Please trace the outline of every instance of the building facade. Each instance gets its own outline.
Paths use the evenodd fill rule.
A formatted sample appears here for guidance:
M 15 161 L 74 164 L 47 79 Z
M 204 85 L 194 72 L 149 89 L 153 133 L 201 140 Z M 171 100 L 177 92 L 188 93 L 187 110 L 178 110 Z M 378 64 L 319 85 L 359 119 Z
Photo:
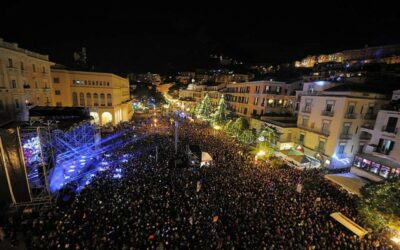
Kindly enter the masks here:
M 355 158 L 353 163 L 352 172 L 374 181 L 380 181 L 382 180 L 400 176 L 400 132 L 400 106 L 399 99 L 396 99 L 398 91 L 395 91 L 392 97 L 392 104 L 383 107 L 378 113 L 376 121 L 373 127 L 362 127 L 360 136 L 364 139 L 366 139 Z
M 25 121 L 29 120 L 29 109 L 34 106 L 53 106 L 53 95 L 52 84 L 50 74 L 50 67 L 55 64 L 50 62 L 48 56 L 29 51 L 21 48 L 15 43 L 9 43 L 0 38 L 0 125 L 14 120 Z
M 260 116 L 273 113 L 281 114 L 286 113 L 293 113 L 295 109 L 295 90 L 301 89 L 301 82 L 289 84 L 283 82 L 271 81 L 251 81 L 253 82 L 231 83 L 227 85 L 225 90 L 226 94 L 226 98 L 229 108 L 237 114 L 243 116 L 249 117 L 254 116 Z
M 128 79 L 120 77 L 114 74 L 94 72 L 74 71 L 54 68 L 51 72 L 54 96 L 54 102 L 56 106 L 61 106 L 72 107 L 76 106 L 89 108 L 91 116 L 94 118 L 94 122 L 100 125 L 104 125 L 111 124 L 115 125 L 122 121 L 128 121 L 131 117 L 133 113 L 131 106 L 131 101 L 129 91 L 129 83 Z
M 363 90 L 356 88 L 358 90 L 352 90 L 352 87 L 335 83 L 325 82 L 321 82 L 305 83 L 301 97 L 299 113 L 297 123 L 299 129 L 298 144 L 304 147 L 305 153 L 319 160 L 326 167 L 346 167 L 350 166 L 354 155 L 363 147 L 360 135 L 362 127 L 370 126 L 374 123 L 377 114 L 381 107 L 388 102 L 385 95 L 371 92 L 366 88 Z

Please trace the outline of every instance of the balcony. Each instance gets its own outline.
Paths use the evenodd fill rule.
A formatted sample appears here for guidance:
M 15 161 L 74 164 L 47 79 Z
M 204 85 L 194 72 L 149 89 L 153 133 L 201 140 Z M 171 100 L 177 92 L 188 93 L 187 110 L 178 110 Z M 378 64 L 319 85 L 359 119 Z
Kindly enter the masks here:
M 357 114 L 353 113 L 348 113 L 346 114 L 345 115 L 345 119 L 356 119 L 357 118 Z
M 297 126 L 301 129 L 311 132 L 316 133 L 323 136 L 328 137 L 330 134 L 329 130 L 325 129 L 310 128 L 310 127 L 300 124 Z
M 364 124 L 360 126 L 362 127 L 360 128 L 371 130 L 373 130 L 374 126 L 370 124 Z
M 326 116 L 333 117 L 334 115 L 334 111 L 323 110 L 321 113 L 322 116 Z
M 360 140 L 370 140 L 372 137 L 372 135 L 368 133 L 361 133 L 359 137 Z
M 340 139 L 344 140 L 348 140 L 352 139 L 352 135 L 350 134 L 341 134 L 340 137 Z
M 311 107 L 304 107 L 301 111 L 301 112 L 306 113 L 311 113 Z
M 395 134 L 397 134 L 398 130 L 398 128 L 392 127 L 383 126 L 382 128 L 382 132 L 390 133 Z
M 376 114 L 371 114 L 373 113 L 369 114 L 368 113 L 364 115 L 364 119 L 367 120 L 375 120 L 377 116 Z

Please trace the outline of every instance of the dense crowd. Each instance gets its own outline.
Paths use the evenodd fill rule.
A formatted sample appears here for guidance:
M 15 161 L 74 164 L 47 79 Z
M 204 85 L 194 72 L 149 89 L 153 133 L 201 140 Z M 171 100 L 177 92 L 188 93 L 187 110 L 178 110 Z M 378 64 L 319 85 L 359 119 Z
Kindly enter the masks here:
M 213 157 L 213 163 L 210 167 L 194 168 L 177 168 L 170 162 L 174 157 L 173 125 L 166 119 L 160 120 L 157 128 L 149 123 L 132 123 L 118 129 L 126 131 L 123 139 L 127 141 L 134 135 L 143 135 L 140 139 L 133 141 L 110 153 L 110 161 L 115 162 L 108 170 L 98 173 L 69 205 L 58 205 L 45 213 L 35 213 L 23 219 L 29 219 L 25 225 L 20 224 L 21 218 L 13 220 L 7 228 L 9 234 L 18 230 L 24 231 L 27 247 L 34 249 L 235 249 L 393 249 L 386 241 L 380 240 L 376 234 L 368 234 L 364 239 L 360 239 L 330 217 L 331 212 L 340 212 L 358 222 L 354 198 L 326 183 L 318 171 L 302 171 L 292 168 L 278 169 L 271 166 L 266 162 L 255 162 L 253 157 L 233 139 L 211 129 L 206 125 L 183 121 L 179 125 L 179 147 L 181 155 L 188 144 L 196 144 Z M 311 179 L 316 184 L 299 192 L 295 191 L 298 184 Z M 117 160 L 127 153 L 131 155 L 127 162 L 122 163 Z M 121 169 L 122 178 L 114 178 L 116 167 Z M 157 158 L 155 148 L 159 147 Z

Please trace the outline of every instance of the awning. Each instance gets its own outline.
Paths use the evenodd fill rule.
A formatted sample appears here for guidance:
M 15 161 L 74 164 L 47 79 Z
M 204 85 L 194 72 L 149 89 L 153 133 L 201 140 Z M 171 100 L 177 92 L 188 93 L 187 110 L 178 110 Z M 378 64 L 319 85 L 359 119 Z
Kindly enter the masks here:
M 341 213 L 340 212 L 336 212 L 331 214 L 330 215 L 330 216 L 347 228 L 355 234 L 361 237 L 365 236 L 368 232 L 367 230 L 363 228 L 347 217 Z
M 360 191 L 360 190 L 364 185 L 368 183 L 369 182 L 365 180 L 352 173 L 344 173 L 342 174 L 331 174 L 325 175 L 325 178 L 339 185 L 349 192 L 356 195 L 361 196 Z
M 213 160 L 211 156 L 206 152 L 202 152 L 201 158 L 201 162 L 209 162 Z

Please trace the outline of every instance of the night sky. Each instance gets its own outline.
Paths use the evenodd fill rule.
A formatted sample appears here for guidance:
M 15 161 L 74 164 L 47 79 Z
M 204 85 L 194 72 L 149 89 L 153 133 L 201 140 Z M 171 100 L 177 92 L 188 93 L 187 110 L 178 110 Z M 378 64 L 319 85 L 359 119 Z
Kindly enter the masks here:
M 49 6 L 51 10 L 47 9 L 37 1 L 7 1 L 5 8 L 0 13 L 0 37 L 10 42 L 17 42 L 21 47 L 50 55 L 52 61 L 68 65 L 72 64 L 72 53 L 84 45 L 87 49 L 89 60 L 98 70 L 114 72 L 167 72 L 181 69 L 185 70 L 197 67 L 207 67 L 209 54 L 223 54 L 249 63 L 277 63 L 293 61 L 309 54 L 328 53 L 348 49 L 385 44 L 400 43 L 400 17 L 398 9 L 393 2 L 373 1 L 373 3 L 351 4 L 339 1 L 320 1 L 315 4 L 294 4 L 289 1 L 280 1 L 280 7 L 267 1 L 262 4 L 248 1 L 248 6 L 220 5 L 203 2 L 189 1 L 179 6 L 162 6 L 154 1 L 151 8 L 118 4 L 118 1 L 107 1 L 107 5 L 98 2 L 90 6 L 70 1 L 53 1 Z

